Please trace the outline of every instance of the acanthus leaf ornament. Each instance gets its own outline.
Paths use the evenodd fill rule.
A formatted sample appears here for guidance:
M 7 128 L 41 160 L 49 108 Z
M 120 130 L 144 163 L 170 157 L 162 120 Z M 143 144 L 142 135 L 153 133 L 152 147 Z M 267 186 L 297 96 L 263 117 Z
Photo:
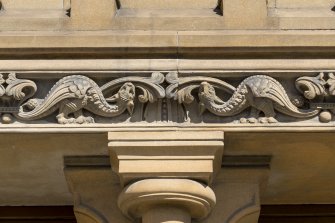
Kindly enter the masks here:
M 4 86 L 2 85 L 6 82 L 4 78 L 3 79 L 3 74 L 0 73 L 0 97 L 4 96 L 6 92 L 6 90 Z
M 305 76 L 298 78 L 295 83 L 297 90 L 302 93 L 306 99 L 312 100 L 315 99 L 321 101 L 323 100 L 326 95 L 327 97 L 327 92 L 325 86 L 327 82 L 324 80 L 325 74 L 321 73 L 315 77 Z
M 329 95 L 330 95 L 334 96 L 335 94 L 335 77 L 334 73 L 329 73 L 328 76 L 329 77 L 327 81 L 327 83 L 329 87 Z
M 36 92 L 37 88 L 36 84 L 32 81 L 24 79 L 18 79 L 13 71 L 9 73 L 0 73 L 0 112 L 2 116 L 2 123 L 8 124 L 12 122 L 12 114 L 16 114 L 19 110 L 19 107 L 26 99 L 30 97 Z

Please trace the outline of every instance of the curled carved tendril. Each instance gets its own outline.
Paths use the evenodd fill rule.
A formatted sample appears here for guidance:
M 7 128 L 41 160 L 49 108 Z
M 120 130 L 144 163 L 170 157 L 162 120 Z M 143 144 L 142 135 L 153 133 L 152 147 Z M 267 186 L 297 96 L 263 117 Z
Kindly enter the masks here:
M 176 98 L 177 96 L 178 103 L 183 104 L 181 103 L 189 104 L 193 102 L 194 100 L 194 96 L 193 98 L 192 92 L 193 90 L 199 87 L 199 85 L 191 85 L 179 90 L 177 93 Z
M 328 78 L 327 83 L 329 87 L 329 94 L 331 95 L 335 95 L 335 75 L 333 73 L 329 73 L 328 75 L 329 79 Z
M 138 98 L 141 103 L 145 103 L 149 101 L 151 103 L 153 103 L 155 100 L 155 98 L 152 93 L 148 90 L 140 86 L 137 86 L 137 88 L 139 88 L 142 92 L 142 94 L 138 96 Z
M 36 84 L 31 81 L 27 80 L 19 80 L 14 83 L 9 84 L 6 89 L 6 94 L 9 96 L 14 96 L 12 97 L 16 100 L 22 100 L 31 96 L 36 92 L 37 88 Z
M 323 79 L 324 75 L 325 74 L 321 73 L 316 77 L 302 77 L 297 79 L 296 82 L 296 88 L 303 94 L 305 98 L 311 100 L 317 98 L 315 97 L 320 97 L 322 98 L 327 95 L 325 88 L 326 81 Z

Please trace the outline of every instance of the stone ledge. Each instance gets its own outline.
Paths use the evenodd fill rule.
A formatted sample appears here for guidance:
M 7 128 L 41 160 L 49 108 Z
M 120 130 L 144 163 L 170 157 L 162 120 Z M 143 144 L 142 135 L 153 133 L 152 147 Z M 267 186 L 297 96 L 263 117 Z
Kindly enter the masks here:
M 40 31 L 2 32 L 0 35 L 0 48 L 56 48 L 60 47 L 67 48 L 73 48 L 80 47 L 84 48 L 95 47 L 137 47 L 141 48 L 149 46 L 152 47 L 160 47 L 164 46 L 175 47 L 246 47 L 265 47 L 269 46 L 273 47 L 314 46 L 334 46 L 335 40 L 335 31 L 331 30 L 315 30 L 311 31 L 305 30 L 289 30 L 285 31 L 273 30 L 272 31 L 266 30 L 229 30 L 207 31 L 143 31 L 113 30 L 111 31 L 67 31 L 51 32 Z
M 237 155 L 224 155 L 221 166 L 223 168 L 229 168 L 229 167 L 233 168 L 256 167 L 254 168 L 263 167 L 269 167 L 271 160 L 271 156 L 259 155 L 243 155 L 245 156 Z M 64 166 L 67 168 L 84 168 L 82 167 L 111 168 L 110 160 L 109 156 L 100 155 L 102 156 L 64 156 Z

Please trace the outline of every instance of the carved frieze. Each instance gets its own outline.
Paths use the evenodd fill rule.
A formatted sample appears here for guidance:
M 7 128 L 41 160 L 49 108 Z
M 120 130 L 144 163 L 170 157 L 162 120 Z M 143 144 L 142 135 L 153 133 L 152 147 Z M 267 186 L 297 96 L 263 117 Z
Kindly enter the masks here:
M 243 76 L 238 79 L 196 75 L 187 75 L 179 76 L 177 72 L 171 72 L 167 73 L 155 72 L 150 75 L 128 76 L 97 81 L 83 75 L 69 75 L 59 79 L 56 83 L 49 87 L 48 93 L 44 93 L 47 89 L 39 83 L 29 80 L 16 78 L 15 72 L 0 74 L 0 98 L 2 119 L 3 123 L 9 123 L 14 115 L 16 123 L 49 123 L 56 122 L 63 124 L 111 123 L 132 122 L 176 122 L 199 123 L 270 124 L 280 122 L 288 122 L 307 121 L 318 122 L 317 116 L 321 122 L 330 122 L 335 112 L 335 75 L 331 73 L 325 73 L 306 75 L 284 80 L 267 75 L 253 74 Z
M 320 112 L 321 108 L 311 108 L 310 103 L 317 95 L 321 95 L 324 88 L 323 83 L 319 77 L 301 77 L 296 80 L 296 86 L 299 92 L 303 93 L 304 99 L 300 96 L 292 95 L 288 95 L 282 84 L 272 77 L 265 75 L 251 75 L 240 82 L 236 88 L 228 83 L 217 78 L 203 77 L 185 77 L 179 78 L 174 74 L 167 75 L 167 82 L 171 84 L 167 88 L 167 97 L 177 101 L 180 104 L 190 104 L 195 100 L 192 91 L 197 92 L 197 100 L 200 116 L 207 110 L 215 116 L 233 117 L 238 115 L 249 109 L 249 113 L 244 115 L 237 120 L 241 123 L 275 123 L 279 121 L 275 118 L 277 112 L 287 116 L 299 119 L 306 119 L 316 117 Z M 226 101 L 217 95 L 217 91 L 221 91 L 226 94 L 230 94 Z
M 122 115 L 126 110 L 131 116 L 134 109 L 134 100 L 137 95 L 139 103 L 154 103 L 160 98 L 164 98 L 165 94 L 165 90 L 159 84 L 163 82 L 164 78 L 162 73 L 153 73 L 151 77 L 129 77 L 119 78 L 109 82 L 100 87 L 91 79 L 82 75 L 75 75 L 67 76 L 59 80 L 50 90 L 44 98 L 34 98 L 24 101 L 35 93 L 37 89 L 34 82 L 27 80 L 20 80 L 16 79 L 14 74 L 9 74 L 8 78 L 5 82 L 9 85 L 5 88 L 1 85 L 1 98 L 8 100 L 4 95 L 25 103 L 19 103 L 16 111 L 11 114 L 21 121 L 30 121 L 39 120 L 49 116 L 57 112 L 56 118 L 58 123 L 65 124 L 78 123 L 76 124 L 94 123 L 94 117 L 83 115 L 83 110 L 88 111 L 98 116 L 106 117 L 110 118 Z M 25 94 L 25 87 L 30 89 L 29 94 Z M 143 94 L 136 95 L 137 88 Z M 106 97 L 109 93 L 113 93 L 111 97 Z

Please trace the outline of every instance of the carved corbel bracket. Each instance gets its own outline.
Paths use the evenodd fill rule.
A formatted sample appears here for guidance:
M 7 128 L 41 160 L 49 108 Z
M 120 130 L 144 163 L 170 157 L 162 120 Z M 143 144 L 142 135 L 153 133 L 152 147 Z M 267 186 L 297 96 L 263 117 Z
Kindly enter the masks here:
M 109 145 L 111 163 L 114 171 L 118 174 L 121 184 L 125 187 L 119 197 L 118 201 L 118 205 L 122 212 L 128 217 L 132 219 L 141 219 L 144 223 L 169 221 L 176 220 L 174 213 L 180 213 L 176 216 L 180 222 L 188 223 L 191 222 L 191 218 L 200 219 L 207 217 L 212 210 L 216 202 L 215 194 L 208 185 L 213 183 L 215 177 L 221 168 L 221 164 L 223 152 L 223 132 L 217 131 L 201 131 L 197 132 L 177 131 L 165 131 L 161 132 L 109 132 Z
M 211 188 L 194 180 L 184 179 L 146 179 L 138 181 L 127 186 L 121 193 L 118 200 L 118 205 L 124 215 L 131 219 L 142 219 L 143 223 L 162 222 L 170 220 L 178 221 L 185 223 L 190 223 L 192 219 L 202 219 L 208 216 L 216 204 L 216 198 L 214 193 Z
M 264 191 L 270 166 L 271 156 L 223 156 L 223 131 L 193 131 L 181 130 L 173 131 L 137 132 L 133 131 L 125 132 L 109 132 L 108 137 L 109 156 L 83 156 L 65 157 L 65 174 L 70 190 L 74 197 L 74 209 L 78 223 L 101 223 L 115 221 L 123 223 L 140 220 L 144 223 L 176 221 L 182 223 L 190 223 L 192 219 L 206 223 L 211 222 L 238 223 L 246 222 L 257 223 L 260 210 L 259 194 Z

